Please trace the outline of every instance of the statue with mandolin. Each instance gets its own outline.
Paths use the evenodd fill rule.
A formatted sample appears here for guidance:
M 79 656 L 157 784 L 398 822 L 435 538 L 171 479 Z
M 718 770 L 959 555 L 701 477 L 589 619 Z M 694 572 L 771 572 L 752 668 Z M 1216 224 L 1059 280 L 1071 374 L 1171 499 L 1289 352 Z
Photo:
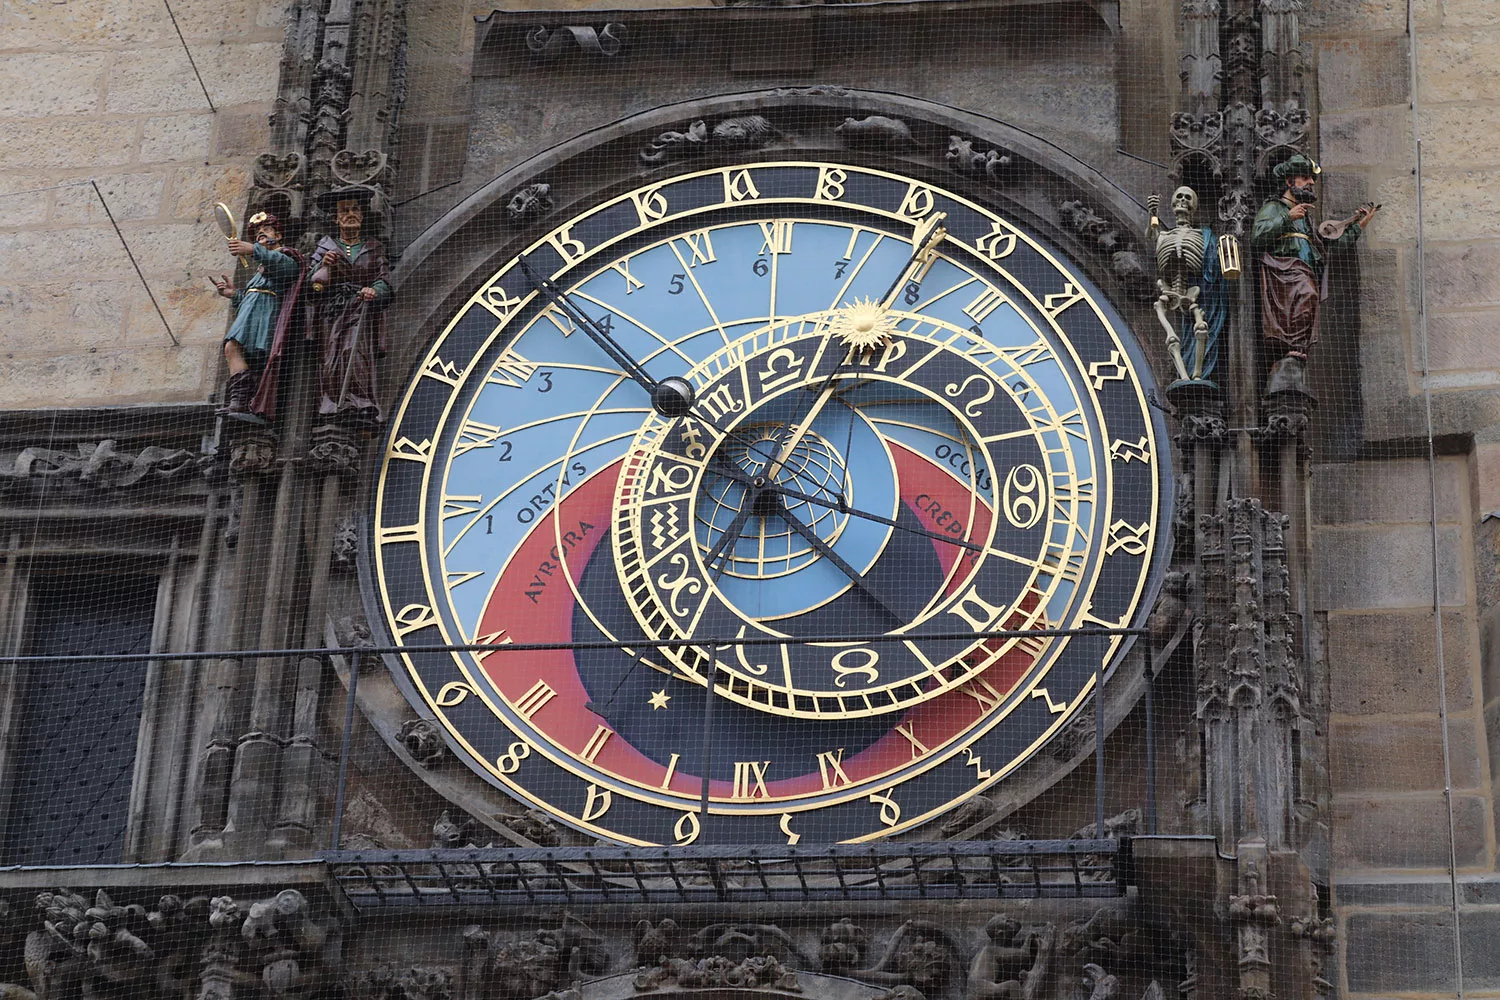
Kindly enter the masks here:
M 1260 276 L 1262 334 L 1283 355 L 1272 367 L 1268 392 L 1290 387 L 1305 393 L 1305 367 L 1310 348 L 1318 339 L 1319 304 L 1328 296 L 1325 254 L 1332 250 L 1352 250 L 1380 206 L 1370 202 L 1361 207 L 1348 219 L 1314 225 L 1312 210 L 1317 201 L 1316 185 L 1322 171 L 1314 161 L 1299 152 L 1276 166 L 1272 172 L 1279 189 L 1259 210 L 1251 231 L 1251 253 L 1257 256 Z

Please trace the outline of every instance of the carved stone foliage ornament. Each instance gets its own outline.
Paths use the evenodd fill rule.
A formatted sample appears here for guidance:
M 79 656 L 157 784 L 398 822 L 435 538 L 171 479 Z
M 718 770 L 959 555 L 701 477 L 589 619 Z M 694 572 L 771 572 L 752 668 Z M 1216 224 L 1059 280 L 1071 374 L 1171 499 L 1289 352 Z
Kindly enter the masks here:
M 137 452 L 120 452 L 114 439 L 79 444 L 72 451 L 28 446 L 15 455 L 8 468 L 0 463 L 0 495 L 9 495 L 44 484 L 53 495 L 60 487 L 88 493 L 148 488 L 154 486 L 179 486 L 195 480 L 206 468 L 209 458 L 183 449 L 172 449 L 150 446 Z
M 460 976 L 462 1000 L 530 1000 L 605 971 L 610 960 L 602 938 L 576 917 L 565 915 L 557 927 L 538 930 L 528 935 L 509 936 L 473 925 L 464 931 L 465 954 Z

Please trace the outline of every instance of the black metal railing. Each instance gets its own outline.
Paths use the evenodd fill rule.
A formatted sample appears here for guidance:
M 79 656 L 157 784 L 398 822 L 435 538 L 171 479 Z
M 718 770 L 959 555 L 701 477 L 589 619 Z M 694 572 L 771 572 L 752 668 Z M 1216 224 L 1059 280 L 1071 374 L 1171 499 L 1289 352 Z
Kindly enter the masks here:
M 347 899 L 357 908 L 505 904 L 582 904 L 855 900 L 1042 898 L 1109 897 L 1123 894 L 1129 879 L 1129 841 L 1113 839 L 983 841 L 782 847 L 728 845 L 673 847 L 468 848 L 464 849 L 326 851 L 319 854 Z

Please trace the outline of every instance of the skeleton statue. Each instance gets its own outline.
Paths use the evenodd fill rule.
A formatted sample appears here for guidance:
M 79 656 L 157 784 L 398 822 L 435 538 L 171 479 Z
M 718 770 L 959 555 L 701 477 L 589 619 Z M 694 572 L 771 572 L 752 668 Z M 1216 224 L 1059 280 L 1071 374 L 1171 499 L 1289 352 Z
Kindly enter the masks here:
M 1167 346 L 1181 381 L 1212 381 L 1217 366 L 1219 338 L 1227 316 L 1227 304 L 1218 246 L 1211 228 L 1193 225 L 1199 201 L 1194 189 L 1184 186 L 1174 191 L 1170 203 L 1175 225 L 1164 230 L 1157 216 L 1160 200 L 1154 193 L 1147 199 L 1151 220 L 1145 237 L 1154 244 L 1158 271 L 1156 313 L 1167 334 Z M 1183 341 L 1188 343 L 1188 354 L 1184 357 Z

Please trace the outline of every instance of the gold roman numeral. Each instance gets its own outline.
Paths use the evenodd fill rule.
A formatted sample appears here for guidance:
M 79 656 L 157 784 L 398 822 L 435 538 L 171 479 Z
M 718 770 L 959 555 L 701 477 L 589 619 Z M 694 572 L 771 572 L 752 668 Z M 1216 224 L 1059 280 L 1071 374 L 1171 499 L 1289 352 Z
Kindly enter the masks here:
M 817 753 L 818 764 L 824 790 L 852 783 L 843 766 L 842 762 L 845 749 L 841 747 L 834 750 Z
M 732 799 L 747 800 L 755 798 L 769 798 L 769 794 L 765 781 L 765 775 L 772 761 L 735 761 Z
M 758 252 L 759 256 L 768 253 L 775 255 L 791 252 L 793 233 L 793 222 L 785 220 L 774 220 L 769 222 L 763 221 L 758 223 L 763 235 L 763 244 Z
M 914 723 L 899 723 L 895 728 L 910 744 L 911 759 L 916 759 L 930 752 L 930 748 L 916 736 Z
M 535 714 L 556 696 L 556 692 L 544 680 L 538 680 L 522 695 L 511 704 L 517 713 L 530 722 Z M 485 652 L 483 656 L 489 656 L 490 652 Z
M 609 739 L 613 735 L 613 731 L 602 725 L 597 727 L 595 731 L 578 755 L 592 764 L 605 746 Z

